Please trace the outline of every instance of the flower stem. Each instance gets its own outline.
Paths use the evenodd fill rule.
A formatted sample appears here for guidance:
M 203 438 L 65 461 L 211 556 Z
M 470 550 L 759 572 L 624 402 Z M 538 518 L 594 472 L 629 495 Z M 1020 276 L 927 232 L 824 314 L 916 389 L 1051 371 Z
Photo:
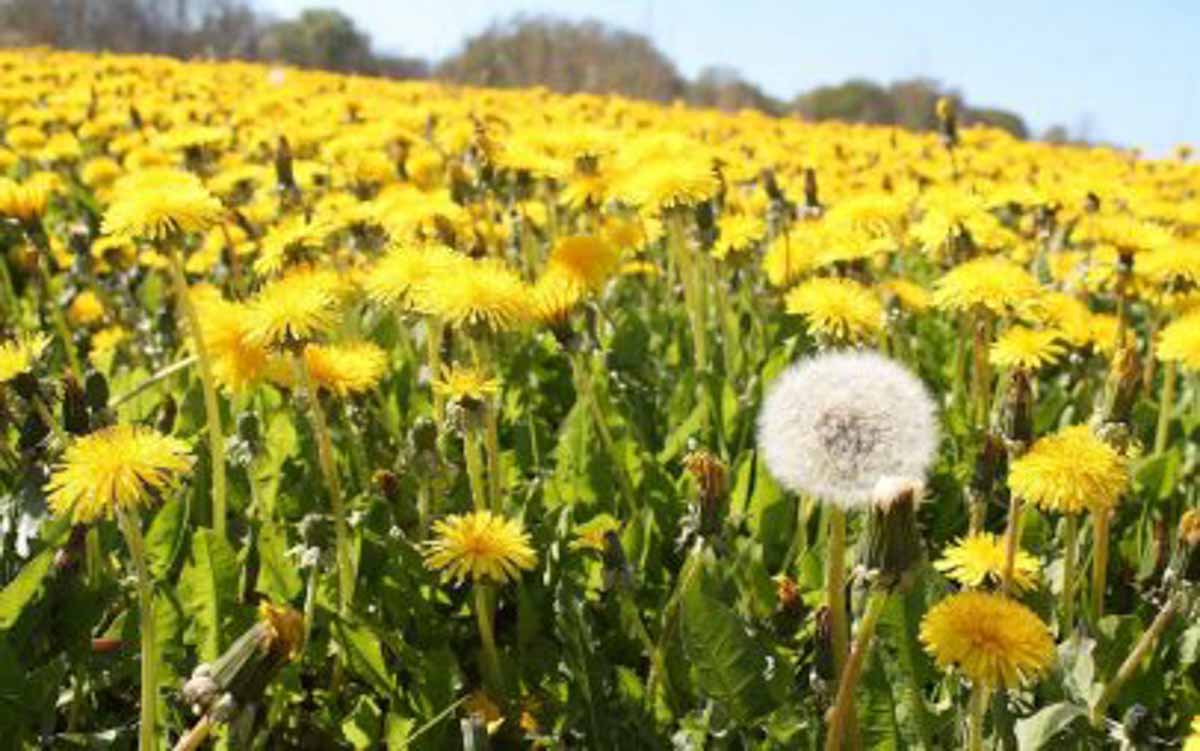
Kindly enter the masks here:
M 141 393 L 174 374 L 196 363 L 198 358 L 193 355 L 183 358 L 159 370 L 152 374 L 125 393 L 110 400 L 109 407 L 114 410 L 121 405 L 134 398 Z
M 177 249 L 172 245 L 170 252 L 170 268 L 175 290 L 177 305 L 187 320 L 200 372 L 207 423 L 207 429 L 212 477 L 212 519 L 214 532 L 223 539 L 226 535 L 226 497 L 225 442 L 222 430 L 220 409 L 211 362 L 203 338 L 199 314 L 191 297 L 184 271 L 182 260 Z
M 311 419 L 317 445 L 319 463 L 329 492 L 335 528 L 336 561 L 338 576 L 339 614 L 344 615 L 348 613 L 353 597 L 354 574 L 345 511 L 329 427 L 308 367 L 302 355 L 296 352 L 293 356 L 294 367 L 309 403 Z
M 835 674 L 840 677 L 843 673 L 847 659 L 849 632 L 847 620 L 845 595 L 846 575 L 845 563 L 846 523 L 845 512 L 837 506 L 829 505 L 828 510 L 828 528 L 826 558 L 826 596 L 829 614 Z
M 205 713 L 184 736 L 182 736 L 173 748 L 173 751 L 193 751 L 201 745 L 208 737 L 212 729 L 214 724 L 209 715 Z
M 141 643 L 141 701 L 139 739 L 139 751 L 157 751 L 157 673 L 155 620 L 153 596 L 153 582 L 147 565 L 139 519 L 118 510 L 118 521 L 126 540 L 136 572 L 139 601 L 139 612 Z
M 990 691 L 980 684 L 973 686 L 971 697 L 968 718 L 968 742 L 967 747 L 968 751 L 982 751 L 983 747 L 984 729 L 985 718 L 990 696 Z
M 50 308 L 52 320 L 59 336 L 62 341 L 70 373 L 82 381 L 82 371 L 62 306 L 56 304 L 52 296 L 51 278 L 48 271 L 45 267 L 44 262 L 49 262 L 49 258 L 42 258 L 40 253 L 35 262 L 41 285 L 43 301 Z
M 1094 618 L 1098 620 L 1103 616 L 1109 546 L 1109 513 L 1105 510 L 1092 511 L 1093 533 L 1092 605 Z
M 48 406 L 40 395 L 34 394 L 30 400 L 31 404 L 41 420 L 53 434 L 58 442 L 65 448 L 69 440 L 65 433 L 61 424 L 55 418 Z
M 1103 725 L 1106 711 L 1121 689 L 1130 679 L 1179 610 L 1181 605 L 1181 597 L 1172 596 L 1158 614 L 1150 626 L 1141 636 L 1119 668 L 1117 674 L 1104 687 L 1100 695 L 1090 709 L 1089 714 L 1091 724 L 1098 728 Z
M 1011 589 L 1020 534 L 1021 501 L 1018 495 L 1014 493 L 1010 496 L 1008 520 L 1005 542 L 1005 557 L 1004 568 L 1002 572 L 1002 589 L 1007 594 Z
M 489 508 L 487 487 L 485 483 L 482 452 L 481 453 L 479 432 L 480 426 L 476 424 L 469 424 L 464 432 L 464 439 L 463 450 L 474 506 L 477 511 L 485 510 Z
M 636 510 L 635 496 L 632 483 L 627 473 L 623 457 L 618 453 L 615 442 L 607 424 L 605 412 L 600 405 L 592 383 L 586 353 L 577 352 L 572 355 L 571 360 L 573 367 L 577 398 L 582 400 L 591 414 L 592 420 L 602 444 L 613 465 L 615 476 L 628 512 L 632 514 Z
M 1175 401 L 1175 392 L 1177 377 L 1177 367 L 1175 362 L 1165 362 L 1163 366 L 1163 386 L 1160 401 L 1154 444 L 1154 455 L 1160 455 L 1165 451 L 1169 434 L 1170 421 Z
M 870 647 L 877 625 L 889 598 L 889 593 L 886 589 L 878 588 L 872 592 L 858 629 L 852 649 L 839 678 L 835 703 L 831 711 L 825 746 L 826 751 L 840 751 L 848 722 L 853 713 L 854 691 L 858 683 L 865 657 Z
M 435 317 L 431 316 L 426 318 L 426 337 L 427 357 L 431 380 L 435 380 L 441 377 L 442 363 L 442 347 L 444 331 L 444 323 Z M 440 428 L 444 418 L 445 399 L 436 389 L 432 389 L 433 409 L 435 422 Z
M 1079 521 L 1077 514 L 1068 514 L 1065 523 L 1063 580 L 1061 597 L 1063 625 L 1062 634 L 1074 633 L 1074 582 L 1076 577 Z
M 474 585 L 474 603 L 482 647 L 483 660 L 482 669 L 486 682 L 490 683 L 493 689 L 501 694 L 505 694 L 500 660 L 495 640 L 493 610 L 493 606 L 488 596 L 488 586 L 477 580 Z

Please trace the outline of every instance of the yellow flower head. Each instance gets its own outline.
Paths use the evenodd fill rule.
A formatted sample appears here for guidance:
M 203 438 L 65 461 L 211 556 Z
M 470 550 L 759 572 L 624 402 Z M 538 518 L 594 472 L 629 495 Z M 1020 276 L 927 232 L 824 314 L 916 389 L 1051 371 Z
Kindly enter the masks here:
M 444 577 L 461 582 L 469 577 L 475 582 L 486 580 L 501 584 L 518 578 L 521 570 L 530 570 L 536 565 L 537 557 L 530 544 L 529 537 L 518 520 L 505 518 L 484 510 L 462 515 L 454 515 L 434 523 L 433 532 L 437 537 L 426 545 L 425 562 L 426 568 L 443 571 Z
M 50 189 L 44 181 L 29 181 L 22 184 L 0 177 L 0 217 L 25 223 L 33 222 L 45 214 L 50 195 Z
M 620 524 L 612 515 L 601 513 L 587 522 L 576 527 L 576 537 L 569 545 L 570 550 L 588 550 L 603 554 L 606 547 L 605 539 L 608 533 L 620 531 Z
M 254 260 L 254 269 L 258 274 L 271 275 L 281 273 L 290 262 L 294 262 L 297 256 L 322 249 L 327 235 L 333 230 L 333 226 L 321 221 L 308 222 L 303 216 L 293 216 L 285 219 L 272 227 L 263 239 L 260 255 Z
M 879 298 L 869 289 L 854 280 L 836 278 L 815 278 L 802 283 L 787 294 L 785 301 L 787 313 L 804 315 L 811 330 L 833 340 L 844 343 L 860 343 L 879 333 L 884 325 L 884 310 Z
M 985 308 L 997 314 L 1002 314 L 1026 302 L 1038 294 L 1039 287 L 1036 281 L 1026 270 L 1008 260 L 992 256 L 986 256 L 963 263 L 951 270 L 935 282 L 934 305 L 942 309 L 957 312 L 965 312 L 977 307 Z
M 369 298 L 382 305 L 406 304 L 412 290 L 430 278 L 439 274 L 452 273 L 456 265 L 467 263 L 466 257 L 443 245 L 419 246 L 397 245 L 367 272 L 363 280 L 364 290 Z
M 1055 658 L 1054 644 L 1048 629 L 1035 613 L 1023 605 L 1002 595 L 980 591 L 963 591 L 941 601 L 926 614 L 920 626 L 920 640 L 942 670 L 956 669 L 972 683 L 991 689 L 1014 689 L 1034 681 L 1048 672 Z
M 1047 510 L 1075 514 L 1086 509 L 1105 510 L 1115 507 L 1127 487 L 1128 475 L 1126 459 L 1114 449 L 1094 435 L 1087 425 L 1066 427 L 1055 434 L 1037 440 L 1029 450 L 1011 465 L 1008 480 L 1009 489 L 1023 499 Z
M 683 157 L 676 158 L 661 158 L 633 167 L 634 171 L 622 186 L 621 195 L 631 203 L 654 212 L 701 203 L 715 195 L 720 185 L 713 171 L 711 161 L 703 156 Z
M 127 239 L 139 238 L 154 241 L 164 240 L 179 233 L 200 232 L 219 222 L 223 213 L 223 208 L 219 201 L 209 193 L 197 177 L 187 172 L 169 168 L 150 168 L 122 177 L 114 187 L 114 200 L 105 214 L 103 224 L 104 234 Z
M 947 577 L 967 587 L 977 588 L 986 583 L 997 584 L 1002 580 L 1006 559 L 1004 542 L 995 535 L 988 533 L 975 533 L 960 539 L 945 551 L 943 557 L 934 564 L 936 569 L 945 573 Z M 1036 558 L 1022 550 L 1018 550 L 1014 562 L 1012 584 L 1019 590 L 1028 590 L 1034 588 L 1040 567 Z
M 262 646 L 288 662 L 298 656 L 304 645 L 304 625 L 303 616 L 295 610 L 285 605 L 279 606 L 265 600 L 260 603 L 258 610 L 258 619 L 264 630 Z
M 158 494 L 173 486 L 191 466 L 188 446 L 183 442 L 142 426 L 115 425 L 79 438 L 69 445 L 46 486 L 49 506 L 56 515 L 70 514 L 74 523 L 88 523 L 105 518 L 112 518 L 117 511 L 133 511 L 156 500 Z
M 386 370 L 387 360 L 385 352 L 373 343 L 362 341 L 349 343 L 323 345 L 311 344 L 304 349 L 305 362 L 316 385 L 324 388 L 342 397 L 367 391 L 376 386 Z
M 572 278 L 551 268 L 533 285 L 531 301 L 534 319 L 543 324 L 552 327 L 565 325 L 576 306 L 582 298 L 583 290 Z
M 266 347 L 275 347 L 291 342 L 308 340 L 326 333 L 336 322 L 344 283 L 335 272 L 301 267 L 266 285 L 248 305 L 246 337 L 251 343 Z
M 91 348 L 88 354 L 89 362 L 101 370 L 107 370 L 116 351 L 120 344 L 129 338 L 128 332 L 118 324 L 98 330 L 91 338 Z
M 1200 751 L 1200 715 L 1193 717 L 1191 723 L 1191 732 L 1186 740 L 1182 751 Z
M 992 364 L 1001 367 L 1034 371 L 1042 367 L 1054 364 L 1065 352 L 1060 332 L 1053 330 L 1036 330 L 1017 325 L 1010 328 L 998 337 L 989 349 L 989 359 Z
M 1200 312 L 1186 315 L 1163 328 L 1159 335 L 1159 341 L 1155 353 L 1159 360 L 1178 363 L 1190 370 L 1200 370 Z
M 887 296 L 896 300 L 901 307 L 912 313 L 921 313 L 929 309 L 932 303 L 932 295 L 927 289 L 916 283 L 903 278 L 895 278 L 880 283 L 877 288 Z
M 412 291 L 414 307 L 421 312 L 438 317 L 453 327 L 482 327 L 492 331 L 507 330 L 531 318 L 529 288 L 520 277 L 501 262 L 491 259 L 460 262 L 445 273 L 437 273 L 428 277 Z
M 482 402 L 498 393 L 500 384 L 498 380 L 488 376 L 481 371 L 470 367 L 444 368 L 441 379 L 433 381 L 432 387 L 435 392 L 453 402 L 473 401 Z
M 5 383 L 22 374 L 31 370 L 36 362 L 51 342 L 51 338 L 44 334 L 27 334 L 17 338 L 0 344 L 0 383 Z
M 548 262 L 547 273 L 556 273 L 578 285 L 583 290 L 593 290 L 599 288 L 614 272 L 620 260 L 620 255 L 617 248 L 601 238 L 593 236 L 570 236 L 559 240 L 552 251 Z
M 74 298 L 68 308 L 67 313 L 68 320 L 75 326 L 89 326 L 102 321 L 105 316 L 105 308 L 99 296 L 93 290 L 84 290 Z
M 756 215 L 746 214 L 730 214 L 721 217 L 718 223 L 719 234 L 718 239 L 712 250 L 713 256 L 719 260 L 723 260 L 729 256 L 748 249 L 767 235 L 767 229 L 765 221 Z
M 250 317 L 248 304 L 225 300 L 215 288 L 194 289 L 191 293 L 199 314 L 201 337 L 207 354 L 211 360 L 213 375 L 220 386 L 230 392 L 239 393 L 260 379 L 270 374 L 270 355 L 265 347 L 250 340 L 248 336 Z

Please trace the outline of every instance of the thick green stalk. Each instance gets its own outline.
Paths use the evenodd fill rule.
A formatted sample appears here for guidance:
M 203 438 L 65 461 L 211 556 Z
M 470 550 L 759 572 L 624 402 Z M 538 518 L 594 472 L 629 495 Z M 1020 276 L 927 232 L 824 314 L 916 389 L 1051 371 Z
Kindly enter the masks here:
M 571 357 L 577 394 L 577 398 L 583 401 L 590 413 L 599 438 L 613 465 L 616 477 L 627 511 L 632 514 L 637 508 L 633 486 L 625 467 L 624 458 L 618 453 L 615 442 L 609 429 L 604 411 L 601 407 L 595 393 L 586 353 L 576 352 Z
M 482 671 L 485 677 L 486 682 L 490 683 L 493 690 L 502 694 L 506 693 L 504 686 L 500 660 L 495 640 L 493 610 L 493 605 L 488 595 L 487 585 L 477 580 L 473 585 L 474 593 L 474 607 L 481 639 L 483 658 Z
M 1103 726 L 1107 708 L 1116 697 L 1122 688 L 1132 677 L 1144 659 L 1180 609 L 1182 599 L 1177 595 L 1171 597 L 1167 603 L 1160 611 L 1151 625 L 1142 635 L 1121 665 L 1113 679 L 1106 683 L 1100 695 L 1090 709 L 1089 714 L 1092 725 L 1098 728 Z
M 1092 604 L 1094 617 L 1097 621 L 1104 615 L 1104 600 L 1108 562 L 1109 542 L 1109 513 L 1103 509 L 1092 513 L 1093 531 L 1093 553 Z
M 140 519 L 118 510 L 119 525 L 125 537 L 135 568 L 138 594 L 141 643 L 141 699 L 139 737 L 139 751 L 157 751 L 157 711 L 158 685 L 157 674 L 155 618 L 153 596 L 153 582 L 146 562 L 143 538 L 140 527 Z
M 849 638 L 849 627 L 847 619 L 845 593 L 846 579 L 845 553 L 846 541 L 846 522 L 845 511 L 834 505 L 829 505 L 826 558 L 826 599 L 829 610 L 829 617 L 835 674 L 840 677 L 844 671 L 847 658 Z
M 1002 576 L 1002 589 L 1007 594 L 1011 589 L 1015 564 L 1016 553 L 1019 545 L 1021 504 L 1019 496 L 1014 492 L 1010 497 L 1007 528 L 1005 540 L 1005 561 Z
M 348 528 L 341 489 L 329 427 L 308 367 L 302 355 L 293 354 L 294 367 L 309 403 L 311 420 L 317 445 L 319 462 L 330 497 L 335 529 L 336 561 L 338 581 L 339 614 L 346 615 L 349 611 L 353 596 L 354 576 Z
M 1076 576 L 1078 548 L 1078 536 L 1079 520 L 1077 514 L 1069 514 L 1065 521 L 1064 552 L 1063 581 L 1061 598 L 1063 623 L 1062 630 L 1062 635 L 1074 633 L 1074 583 Z
M 983 751 L 984 726 L 990 695 L 990 691 L 982 685 L 975 685 L 972 691 L 968 717 L 968 740 L 967 747 L 968 751 Z
M 480 426 L 476 424 L 471 424 L 466 427 L 463 437 L 463 450 L 474 506 L 478 512 L 489 508 L 487 487 L 484 476 L 484 462 L 480 446 Z M 473 417 L 468 419 L 474 421 Z
M 1163 386 L 1160 401 L 1154 444 L 1154 455 L 1160 455 L 1165 451 L 1169 434 L 1170 421 L 1175 401 L 1175 393 L 1177 378 L 1177 366 L 1175 362 L 1166 362 L 1163 366 Z
M 880 618 L 888 601 L 889 593 L 886 589 L 876 589 L 871 594 L 857 632 L 854 643 L 845 666 L 840 675 L 835 703 L 832 709 L 828 726 L 825 747 L 826 751 L 840 751 L 843 741 L 847 735 L 847 725 L 853 715 L 854 700 L 853 695 L 858 683 L 865 657 L 869 649 Z
M 211 360 L 204 342 L 199 314 L 192 300 L 184 272 L 183 263 L 178 250 L 172 246 L 170 250 L 170 267 L 178 306 L 187 320 L 200 372 L 207 423 L 207 429 L 212 478 L 212 515 L 213 529 L 219 537 L 226 538 L 226 490 L 225 445 L 215 381 L 213 374 Z
M 692 334 L 695 364 L 695 369 L 702 373 L 707 371 L 707 340 L 705 333 L 704 314 L 700 276 L 699 259 L 691 257 L 686 240 L 686 235 L 681 216 L 673 212 L 668 217 L 668 240 L 671 255 L 678 267 Z
M 429 377 L 435 381 L 442 377 L 442 346 L 444 331 L 444 323 L 432 315 L 426 318 L 426 341 L 428 365 L 430 373 Z M 436 425 L 440 428 L 444 418 L 445 400 L 436 388 L 432 393 L 434 417 Z

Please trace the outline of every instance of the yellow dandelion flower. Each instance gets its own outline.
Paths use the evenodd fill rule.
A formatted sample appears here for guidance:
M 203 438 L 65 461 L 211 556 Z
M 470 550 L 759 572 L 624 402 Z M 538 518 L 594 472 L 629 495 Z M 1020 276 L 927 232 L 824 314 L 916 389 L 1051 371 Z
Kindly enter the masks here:
M 101 187 L 111 185 L 122 175 L 123 171 L 119 163 L 108 157 L 98 157 L 88 161 L 81 169 L 80 176 L 81 182 L 94 190 Z
M 942 670 L 956 669 L 972 683 L 991 689 L 1014 689 L 1033 682 L 1049 672 L 1055 658 L 1054 644 L 1048 629 L 1035 613 L 1023 605 L 1002 595 L 980 591 L 962 591 L 936 604 L 923 618 L 920 629 L 920 640 Z
M 332 226 L 320 220 L 309 222 L 302 216 L 291 216 L 272 226 L 262 241 L 260 255 L 254 260 L 254 270 L 261 275 L 274 275 L 280 273 L 290 263 L 294 263 L 297 258 L 323 249 L 326 237 L 334 230 Z
M 120 344 L 130 338 L 128 333 L 122 326 L 110 326 L 97 331 L 91 338 L 91 348 L 88 354 L 89 361 L 95 366 L 103 370 L 107 370 Z
M 308 268 L 299 268 L 265 286 L 248 304 L 246 337 L 251 343 L 267 347 L 274 347 L 292 342 L 308 340 L 326 333 L 336 324 L 344 284 L 335 272 Z
M 1159 340 L 1155 352 L 1157 359 L 1166 362 L 1176 362 L 1190 370 L 1200 370 L 1200 313 L 1192 313 L 1180 318 L 1163 328 L 1159 334 Z
M 187 172 L 169 168 L 149 168 L 128 175 L 120 179 L 114 187 L 115 199 L 104 215 L 103 234 L 129 239 L 139 238 L 154 241 L 161 241 L 179 233 L 200 232 L 219 222 L 223 213 L 223 208 L 219 201 L 209 193 L 197 177 Z
M 965 312 L 978 307 L 985 308 L 997 314 L 1002 314 L 1027 302 L 1038 294 L 1040 289 L 1036 281 L 1026 270 L 1007 260 L 998 257 L 986 256 L 966 262 L 952 269 L 936 281 L 933 302 L 936 307 L 954 312 Z
M 885 318 L 882 303 L 870 289 L 853 280 L 837 278 L 815 278 L 798 285 L 785 296 L 786 312 L 804 316 L 812 330 L 830 339 L 847 343 L 859 343 L 877 334 L 882 330 Z
M 1075 513 L 1088 509 L 1106 510 L 1115 506 L 1126 489 L 1128 474 L 1126 459 L 1114 449 L 1094 435 L 1087 425 L 1066 427 L 1055 434 L 1038 439 L 1028 451 L 1011 464 L 1008 480 L 1010 490 L 1026 501 L 1034 503 L 1043 509 L 1065 513 Z
M 990 533 L 974 533 L 955 542 L 934 565 L 936 569 L 945 573 L 947 577 L 965 586 L 977 588 L 985 584 L 998 584 L 1002 581 L 1006 559 L 1005 541 Z M 1035 588 L 1040 567 L 1036 558 L 1023 550 L 1018 550 L 1014 562 L 1012 583 L 1019 591 Z
M 576 527 L 575 538 L 568 546 L 571 551 L 588 550 L 602 554 L 606 548 L 606 538 L 609 533 L 618 532 L 621 524 L 609 514 L 603 513 Z
M 997 338 L 989 350 L 989 359 L 992 364 L 1001 367 L 1033 371 L 1056 363 L 1065 352 L 1061 333 L 1055 330 L 1036 330 L 1017 325 L 1011 327 Z
M 8 129 L 5 138 L 7 144 L 19 153 L 29 153 L 41 148 L 45 145 L 47 138 L 45 134 L 40 128 L 26 125 L 19 125 Z
M 412 290 L 413 305 L 419 311 L 439 318 L 455 328 L 479 327 L 495 331 L 507 330 L 531 318 L 529 286 L 513 271 L 500 261 L 485 259 L 456 264 L 452 273 L 432 274 Z
M 24 223 L 32 222 L 44 216 L 48 204 L 51 191 L 45 183 L 31 180 L 24 183 L 19 183 L 0 177 L 0 217 Z
M 1200 715 L 1193 717 L 1191 723 L 1191 732 L 1184 744 L 1182 751 L 1200 751 Z
M 51 342 L 51 338 L 43 334 L 27 334 L 17 338 L 0 344 L 0 383 L 6 383 L 19 375 L 30 371 Z
M 929 309 L 932 303 L 932 295 L 927 289 L 916 283 L 902 278 L 895 278 L 879 283 L 878 289 L 888 297 L 896 300 L 901 307 L 913 313 L 921 313 Z
M 316 384 L 342 397 L 367 391 L 376 386 L 386 370 L 387 356 L 381 348 L 370 342 L 361 341 L 326 345 L 310 344 L 304 349 L 304 358 L 312 378 Z
M 363 288 L 369 298 L 382 305 L 405 304 L 412 290 L 433 276 L 441 274 L 452 274 L 456 265 L 468 262 L 466 257 L 443 245 L 420 246 L 398 245 L 391 250 L 366 273 L 363 280 Z
M 1034 323 L 1057 330 L 1064 341 L 1075 347 L 1086 346 L 1092 339 L 1092 314 L 1084 303 L 1071 295 L 1061 292 L 1046 292 L 1029 301 L 1022 309 L 1021 316 Z
M 113 516 L 118 511 L 132 511 L 151 504 L 163 492 L 172 487 L 191 466 L 190 451 L 186 443 L 142 426 L 115 425 L 79 438 L 68 446 L 46 485 L 48 504 L 56 515 L 70 515 L 74 523 L 88 523 Z
M 433 382 L 432 387 L 437 394 L 455 402 L 471 401 L 482 402 L 498 393 L 500 385 L 498 380 L 472 367 L 444 368 L 441 378 Z
M 582 298 L 583 292 L 580 286 L 574 282 L 572 278 L 563 273 L 554 273 L 554 269 L 551 269 L 537 280 L 533 287 L 531 303 L 534 319 L 547 326 L 554 327 L 565 325 L 576 306 Z
M 304 645 L 304 619 L 300 613 L 285 605 L 280 606 L 265 600 L 258 607 L 258 620 L 264 630 L 262 646 L 283 660 L 290 661 L 298 656 Z
M 521 570 L 531 570 L 536 566 L 537 556 L 530 544 L 530 540 L 520 521 L 503 517 L 484 510 L 462 515 L 452 515 L 433 524 L 433 531 L 437 538 L 427 543 L 424 557 L 426 567 L 432 570 L 441 570 L 445 578 L 461 582 L 469 577 L 475 582 L 486 580 L 500 584 L 519 578 Z
M 621 197 L 633 204 L 656 212 L 668 209 L 694 205 L 713 197 L 719 188 L 719 184 L 709 159 L 702 157 L 682 157 L 675 159 L 658 159 L 636 166 L 628 179 L 623 182 L 619 190 Z
M 765 221 L 758 216 L 747 214 L 732 214 L 721 217 L 718 223 L 718 238 L 712 249 L 712 255 L 719 260 L 724 260 L 731 254 L 735 254 L 748 249 L 766 237 L 767 229 Z
M 104 319 L 106 312 L 103 303 L 98 295 L 93 290 L 85 290 L 76 295 L 67 309 L 68 320 L 75 326 L 89 326 L 100 322 Z
M 238 394 L 260 379 L 271 375 L 270 354 L 262 345 L 252 342 L 249 337 L 250 315 L 248 305 L 223 299 L 215 289 L 206 287 L 207 291 L 193 290 L 193 298 L 200 320 L 201 337 L 207 354 L 210 359 L 214 378 L 223 389 Z
M 643 260 L 631 260 L 622 263 L 618 270 L 621 276 L 639 276 L 656 277 L 661 274 L 660 268 L 651 261 Z
M 559 240 L 552 251 L 548 263 L 547 272 L 557 273 L 579 285 L 584 290 L 593 290 L 599 288 L 611 275 L 620 261 L 620 255 L 617 248 L 599 237 L 591 236 L 569 236 Z

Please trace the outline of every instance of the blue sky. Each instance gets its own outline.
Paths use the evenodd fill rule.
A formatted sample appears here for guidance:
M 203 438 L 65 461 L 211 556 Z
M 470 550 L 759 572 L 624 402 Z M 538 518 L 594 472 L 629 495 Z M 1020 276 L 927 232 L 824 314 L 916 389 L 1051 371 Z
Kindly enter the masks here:
M 786 98 L 817 85 L 864 77 L 884 82 L 923 74 L 964 92 L 972 104 L 1008 108 L 1021 113 L 1036 133 L 1057 122 L 1089 137 L 1143 148 L 1160 155 L 1179 142 L 1200 143 L 1200 0 L 1042 0 L 953 0 L 840 0 L 581 0 L 489 2 L 485 0 L 404 1 L 400 0 L 256 0 L 259 8 L 287 17 L 306 7 L 338 7 L 371 34 L 376 48 L 437 59 L 457 51 L 465 37 L 514 14 L 551 14 L 572 19 L 593 18 L 649 35 L 688 77 L 709 65 L 729 65 L 776 96 Z

